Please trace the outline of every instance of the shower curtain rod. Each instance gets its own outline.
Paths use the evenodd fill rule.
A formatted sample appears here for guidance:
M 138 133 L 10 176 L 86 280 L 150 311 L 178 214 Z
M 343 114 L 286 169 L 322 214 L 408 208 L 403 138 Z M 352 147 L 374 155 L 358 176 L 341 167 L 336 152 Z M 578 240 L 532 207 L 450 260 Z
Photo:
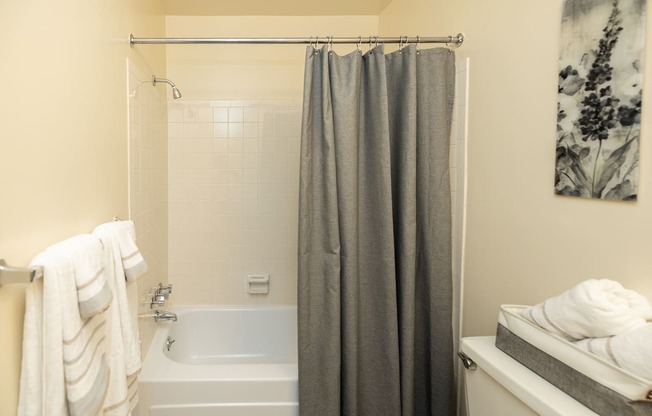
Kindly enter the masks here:
M 457 36 L 435 37 L 422 37 L 418 36 L 412 37 L 405 36 L 393 37 L 365 36 L 351 37 L 332 37 L 286 38 L 137 38 L 130 34 L 129 41 L 132 47 L 136 44 L 309 44 L 361 44 L 396 43 L 403 44 L 416 43 L 420 44 L 431 43 L 437 43 L 461 46 L 464 40 L 464 35 L 460 32 Z

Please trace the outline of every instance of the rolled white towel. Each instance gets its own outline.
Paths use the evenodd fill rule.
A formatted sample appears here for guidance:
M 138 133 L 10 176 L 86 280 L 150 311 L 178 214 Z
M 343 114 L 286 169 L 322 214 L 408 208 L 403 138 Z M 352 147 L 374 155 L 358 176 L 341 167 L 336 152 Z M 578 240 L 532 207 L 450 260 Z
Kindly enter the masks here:
M 612 337 L 596 338 L 589 338 L 575 342 L 575 345 L 592 353 L 632 373 L 652 381 L 652 322 L 645 325 Z
M 583 282 L 563 293 L 522 311 L 522 316 L 549 331 L 557 334 L 569 340 L 574 341 L 586 338 L 597 338 L 617 335 L 632 329 L 645 325 L 647 320 L 652 319 L 652 307 L 645 297 L 631 290 L 626 289 L 618 282 L 607 279 L 591 279 Z

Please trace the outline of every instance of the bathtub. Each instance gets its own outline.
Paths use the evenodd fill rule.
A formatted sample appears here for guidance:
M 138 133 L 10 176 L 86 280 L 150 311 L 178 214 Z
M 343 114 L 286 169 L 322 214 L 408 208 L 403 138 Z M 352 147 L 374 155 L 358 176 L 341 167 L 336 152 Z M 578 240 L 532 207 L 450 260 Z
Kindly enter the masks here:
M 170 309 L 178 315 L 178 322 L 160 323 L 149 350 L 145 357 L 139 380 L 139 394 L 138 415 L 145 416 L 298 416 L 297 332 L 296 327 L 296 307 L 232 307 L 210 306 L 183 306 Z M 166 344 L 168 337 L 174 341 L 168 350 Z

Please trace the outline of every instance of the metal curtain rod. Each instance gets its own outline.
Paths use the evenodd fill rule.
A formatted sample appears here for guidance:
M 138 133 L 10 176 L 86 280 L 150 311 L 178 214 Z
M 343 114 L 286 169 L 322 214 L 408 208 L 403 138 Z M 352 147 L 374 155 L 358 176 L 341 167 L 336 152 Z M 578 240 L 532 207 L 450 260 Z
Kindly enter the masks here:
M 464 35 L 460 32 L 457 36 L 435 37 L 422 37 L 418 36 L 412 37 L 405 36 L 393 37 L 364 36 L 352 37 L 333 37 L 287 38 L 137 38 L 130 34 L 129 40 L 132 47 L 136 44 L 309 44 L 330 44 L 397 43 L 401 44 L 416 43 L 437 43 L 461 46 L 464 40 Z

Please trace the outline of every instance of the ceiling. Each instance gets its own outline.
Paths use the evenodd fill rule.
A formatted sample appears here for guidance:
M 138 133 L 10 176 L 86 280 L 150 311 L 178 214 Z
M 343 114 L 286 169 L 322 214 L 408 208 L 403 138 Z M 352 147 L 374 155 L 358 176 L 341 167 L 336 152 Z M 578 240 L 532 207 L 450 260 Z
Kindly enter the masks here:
M 164 7 L 167 15 L 206 16 L 318 16 L 343 15 L 378 15 L 392 0 L 163 0 Z

